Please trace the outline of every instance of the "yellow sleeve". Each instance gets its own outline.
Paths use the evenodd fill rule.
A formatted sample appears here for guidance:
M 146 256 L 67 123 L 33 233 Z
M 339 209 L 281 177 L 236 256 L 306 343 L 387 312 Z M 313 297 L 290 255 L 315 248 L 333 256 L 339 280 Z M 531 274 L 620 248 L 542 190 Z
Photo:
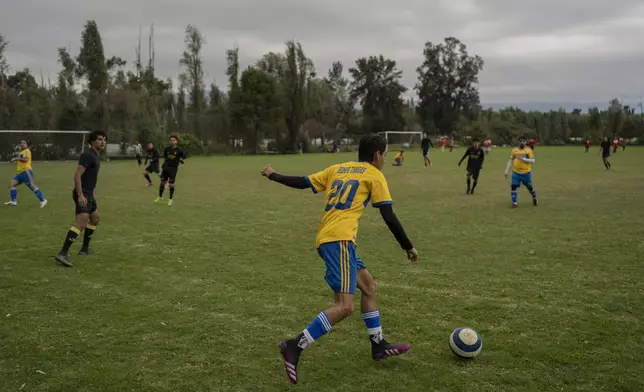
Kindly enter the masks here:
M 516 148 L 513 148 L 511 151 L 511 153 L 510 158 L 514 157 L 514 156 L 516 152 Z
M 528 153 L 529 155 L 529 159 L 534 159 L 534 153 L 532 149 L 530 149 Z
M 393 203 L 389 188 L 384 175 L 381 174 L 374 177 L 371 182 L 371 199 L 373 207 L 379 207 L 383 205 L 389 205 Z
M 333 166 L 321 171 L 310 175 L 306 178 L 313 192 L 316 193 L 324 191 L 327 189 L 327 185 L 329 181 L 330 175 L 333 170 Z

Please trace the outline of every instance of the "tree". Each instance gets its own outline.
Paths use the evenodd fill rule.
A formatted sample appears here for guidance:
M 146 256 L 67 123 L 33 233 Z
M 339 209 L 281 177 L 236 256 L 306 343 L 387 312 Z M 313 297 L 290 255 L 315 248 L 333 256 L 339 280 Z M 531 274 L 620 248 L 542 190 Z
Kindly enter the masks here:
M 194 132 L 198 135 L 202 137 L 199 122 L 200 114 L 204 106 L 204 85 L 203 78 L 204 74 L 201 53 L 205 40 L 198 28 L 193 25 L 186 26 L 184 42 L 186 47 L 179 62 L 181 66 L 186 67 L 186 84 L 190 101 L 189 112 L 192 116 L 192 124 Z
M 472 117 L 480 108 L 480 102 L 478 88 L 478 74 L 483 68 L 484 61 L 478 55 L 470 56 L 465 45 L 455 38 L 447 37 L 445 42 L 437 45 L 427 41 L 424 50 L 424 60 L 421 66 L 417 68 L 418 81 L 415 87 L 419 98 L 417 113 L 426 132 L 432 132 L 436 126 L 443 134 L 451 134 L 461 115 Z
M 226 52 L 227 58 L 227 69 L 226 74 L 228 77 L 229 96 L 228 105 L 228 121 L 230 128 L 229 143 L 233 150 L 234 151 L 237 144 L 236 142 L 238 133 L 243 130 L 243 113 L 242 115 L 239 99 L 240 101 L 239 71 L 240 67 L 239 62 L 239 48 L 235 48 Z
M 403 131 L 405 126 L 403 111 L 404 103 L 401 95 L 408 90 L 401 83 L 402 71 L 397 69 L 396 62 L 381 55 L 357 59 L 355 68 L 350 68 L 349 71 L 353 79 L 350 85 L 351 90 L 350 94 L 351 102 L 361 102 L 363 118 L 363 131 L 376 133 L 382 131 Z
M 610 136 L 614 137 L 618 137 L 621 133 L 622 129 L 624 125 L 626 115 L 621 102 L 616 98 L 614 98 L 609 102 L 607 130 Z
M 301 125 L 304 123 L 307 109 L 306 104 L 308 82 L 314 74 L 314 69 L 312 61 L 307 58 L 299 42 L 291 41 L 286 41 L 286 67 L 284 79 L 287 103 L 285 120 L 288 131 L 288 142 L 287 151 L 297 151 L 298 135 Z
M 7 61 L 5 53 L 7 47 L 9 43 L 1 34 L 0 36 L 0 88 L 4 90 L 7 75 L 10 68 Z
M 108 85 L 108 72 L 101 37 L 97 25 L 95 21 L 90 20 L 86 24 L 83 31 L 81 39 L 81 47 L 80 52 L 77 58 L 76 75 L 80 78 L 85 78 L 87 82 L 87 105 L 89 125 L 91 129 L 99 129 L 107 132 L 108 117 L 108 113 L 106 109 L 105 96 Z
M 276 88 L 275 81 L 270 75 L 254 67 L 250 67 L 242 73 L 240 83 L 239 102 L 240 112 L 245 122 L 246 126 L 245 141 L 244 146 L 250 147 L 253 153 L 257 154 L 260 141 L 264 132 L 275 124 L 281 104 L 276 98 Z

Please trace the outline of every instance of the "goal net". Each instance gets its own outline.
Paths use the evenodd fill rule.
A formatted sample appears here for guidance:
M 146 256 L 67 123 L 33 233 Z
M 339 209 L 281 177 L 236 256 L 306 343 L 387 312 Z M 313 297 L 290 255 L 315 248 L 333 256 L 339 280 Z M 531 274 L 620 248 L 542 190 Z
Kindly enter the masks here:
M 392 151 L 399 149 L 403 150 L 408 149 L 419 146 L 421 142 L 423 136 L 423 132 L 411 131 L 387 131 L 378 133 L 385 138 L 389 146 L 389 150 Z
M 58 160 L 64 160 L 77 158 L 84 150 L 87 146 L 87 137 L 90 132 L 82 130 L 73 131 L 59 130 L 0 130 L 0 161 L 7 161 L 18 155 L 21 141 L 26 140 L 32 153 L 32 160 L 45 160 L 49 161 Z

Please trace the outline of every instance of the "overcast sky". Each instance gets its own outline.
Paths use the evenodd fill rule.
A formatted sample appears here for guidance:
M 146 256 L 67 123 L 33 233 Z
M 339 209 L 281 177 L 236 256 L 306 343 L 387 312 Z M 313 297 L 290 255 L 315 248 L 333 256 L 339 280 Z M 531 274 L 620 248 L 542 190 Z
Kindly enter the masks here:
M 264 52 L 284 50 L 284 41 L 295 38 L 301 42 L 307 55 L 312 58 L 319 73 L 325 74 L 333 61 L 341 60 L 347 69 L 358 57 L 381 54 L 396 60 L 404 73 L 404 83 L 412 89 L 416 79 L 415 68 L 421 63 L 424 41 L 437 42 L 450 35 L 463 40 L 470 52 L 483 56 L 485 67 L 480 78 L 481 99 L 484 104 L 529 102 L 606 101 L 614 96 L 633 101 L 644 94 L 644 2 L 639 0 L 363 0 L 14 0 L 0 0 L 0 32 L 10 43 L 7 56 L 13 70 L 29 67 L 36 75 L 40 72 L 54 80 L 58 71 L 56 47 L 71 45 L 74 56 L 78 52 L 81 31 L 87 19 L 97 20 L 107 56 L 118 55 L 132 64 L 140 24 L 144 26 L 144 51 L 147 55 L 146 34 L 150 23 L 155 23 L 156 64 L 159 76 L 175 78 L 180 71 L 178 61 L 183 49 L 183 32 L 187 24 L 195 24 L 206 37 L 204 56 L 207 84 L 214 80 L 221 86 L 225 86 L 225 50 L 237 44 L 240 48 L 243 66 L 253 64 Z

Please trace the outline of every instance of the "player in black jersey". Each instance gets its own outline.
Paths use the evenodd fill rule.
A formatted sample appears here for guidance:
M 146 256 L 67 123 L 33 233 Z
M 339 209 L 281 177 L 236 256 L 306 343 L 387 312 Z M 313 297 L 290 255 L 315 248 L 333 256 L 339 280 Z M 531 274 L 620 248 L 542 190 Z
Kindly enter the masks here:
M 171 206 L 173 202 L 173 197 L 175 189 L 175 182 L 179 164 L 183 164 L 187 157 L 182 149 L 178 146 L 179 138 L 173 135 L 169 137 L 170 146 L 166 147 L 163 154 L 164 160 L 161 175 L 161 183 L 159 189 L 159 197 L 155 198 L 155 202 L 159 202 L 163 199 L 163 195 L 166 183 L 169 183 L 170 193 L 170 198 L 167 206 Z
M 433 144 L 431 140 L 427 134 L 423 134 L 425 135 L 421 141 L 421 145 L 424 162 L 424 167 L 427 168 L 432 166 L 431 161 L 429 157 L 429 155 L 430 145 L 433 149 Z
M 460 166 L 465 159 L 468 158 L 467 169 L 467 189 L 466 194 L 474 194 L 474 191 L 478 183 L 479 173 L 482 168 L 485 156 L 485 152 L 480 147 L 480 143 L 479 139 L 473 139 L 472 146 L 468 148 L 458 165 Z M 471 181 L 473 177 L 474 182 Z
M 153 143 L 148 143 L 147 148 L 145 162 L 146 166 L 150 161 L 143 174 L 143 175 L 148 182 L 145 186 L 148 187 L 153 185 L 149 174 L 152 173 L 159 175 L 159 158 L 160 158 L 158 150 L 154 147 Z
M 611 169 L 612 166 L 608 159 L 611 155 L 611 144 L 608 137 L 604 137 L 602 142 L 601 143 L 600 147 L 600 151 L 604 165 L 607 170 Z
M 89 255 L 92 253 L 89 248 L 89 244 L 99 222 L 99 213 L 97 203 L 94 197 L 94 190 L 97 184 L 98 173 L 100 168 L 100 160 L 99 153 L 105 148 L 106 142 L 106 136 L 104 132 L 100 131 L 92 131 L 89 136 L 89 140 L 90 148 L 84 151 L 80 157 L 78 166 L 74 176 L 74 188 L 72 196 L 76 207 L 76 222 L 69 230 L 65 239 L 63 247 L 59 253 L 55 258 L 58 262 L 68 267 L 73 267 L 68 258 L 68 252 L 72 244 L 81 232 L 85 229 L 83 245 L 79 253 L 81 255 Z

